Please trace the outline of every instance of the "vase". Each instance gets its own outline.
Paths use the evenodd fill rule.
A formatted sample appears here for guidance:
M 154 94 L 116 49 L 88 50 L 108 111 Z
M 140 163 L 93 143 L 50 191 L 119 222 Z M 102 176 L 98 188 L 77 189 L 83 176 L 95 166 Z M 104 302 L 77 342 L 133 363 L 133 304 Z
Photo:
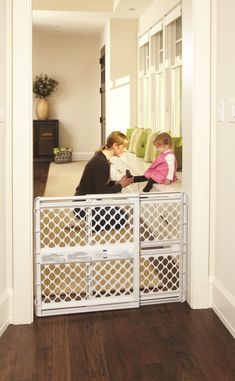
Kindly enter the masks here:
M 36 106 L 36 115 L 38 120 L 47 120 L 49 116 L 49 104 L 47 100 L 48 99 L 43 98 L 39 98 L 39 99 Z

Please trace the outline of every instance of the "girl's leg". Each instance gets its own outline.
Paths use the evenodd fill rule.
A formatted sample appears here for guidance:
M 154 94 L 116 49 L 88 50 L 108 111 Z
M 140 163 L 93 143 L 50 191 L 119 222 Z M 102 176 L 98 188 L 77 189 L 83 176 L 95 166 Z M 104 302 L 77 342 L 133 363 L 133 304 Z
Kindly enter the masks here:
M 144 188 L 143 187 L 143 192 L 149 192 L 152 188 L 153 184 L 156 183 L 153 179 L 150 178 L 148 181 L 148 182 Z
M 148 181 L 148 180 L 145 176 L 141 175 L 139 176 L 134 176 L 134 183 L 143 182 Z

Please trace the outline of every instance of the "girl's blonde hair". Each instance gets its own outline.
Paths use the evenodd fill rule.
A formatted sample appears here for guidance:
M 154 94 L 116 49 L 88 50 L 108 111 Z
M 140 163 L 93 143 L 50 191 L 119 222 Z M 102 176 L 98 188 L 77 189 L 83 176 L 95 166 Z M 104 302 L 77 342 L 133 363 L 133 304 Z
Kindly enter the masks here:
M 159 133 L 156 137 L 153 142 L 154 145 L 167 145 L 170 146 L 168 147 L 172 149 L 174 148 L 173 146 L 173 142 L 171 137 L 170 134 L 169 134 L 165 132 L 161 133 Z
M 119 131 L 114 131 L 107 137 L 106 144 L 100 147 L 99 151 L 103 150 L 104 149 L 108 149 L 112 148 L 113 144 L 115 143 L 118 145 L 125 145 L 127 148 L 128 144 L 128 139 L 126 135 Z

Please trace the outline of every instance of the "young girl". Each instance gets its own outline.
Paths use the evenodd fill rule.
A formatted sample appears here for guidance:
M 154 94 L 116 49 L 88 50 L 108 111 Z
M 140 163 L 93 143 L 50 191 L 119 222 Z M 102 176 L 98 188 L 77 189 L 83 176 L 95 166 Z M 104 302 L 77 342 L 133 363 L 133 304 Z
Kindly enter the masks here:
M 171 136 L 167 133 L 164 132 L 157 135 L 153 143 L 156 148 L 160 151 L 160 155 L 156 159 L 144 173 L 144 176 L 134 176 L 134 182 L 141 182 L 148 181 L 146 186 L 144 187 L 143 192 L 149 192 L 151 189 L 154 183 L 165 184 L 169 184 L 172 182 L 177 180 L 176 173 L 177 167 L 177 163 L 173 149 L 173 144 Z

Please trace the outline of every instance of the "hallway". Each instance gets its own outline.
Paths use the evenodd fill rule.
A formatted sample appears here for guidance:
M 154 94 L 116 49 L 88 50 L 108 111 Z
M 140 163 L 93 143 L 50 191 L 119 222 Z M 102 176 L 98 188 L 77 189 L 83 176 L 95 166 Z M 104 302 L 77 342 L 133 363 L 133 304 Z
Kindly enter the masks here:
M 32 325 L 10 326 L 0 340 L 0 381 L 151 381 L 235 381 L 235 343 L 232 337 L 212 310 L 191 310 L 187 304 L 173 303 L 144 307 L 136 309 L 92 313 L 42 318 L 36 318 Z

